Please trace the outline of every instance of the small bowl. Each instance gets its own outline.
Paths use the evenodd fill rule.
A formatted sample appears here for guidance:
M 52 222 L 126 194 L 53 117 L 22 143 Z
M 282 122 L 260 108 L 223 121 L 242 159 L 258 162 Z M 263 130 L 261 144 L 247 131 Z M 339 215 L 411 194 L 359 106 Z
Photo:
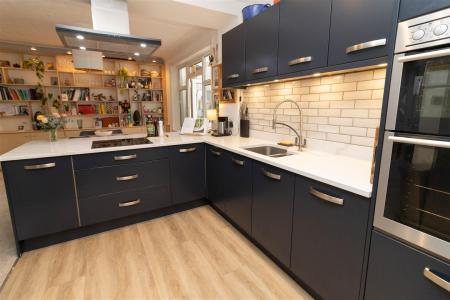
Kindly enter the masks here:
M 95 135 L 100 137 L 111 136 L 113 132 L 112 130 L 96 130 L 95 133 Z

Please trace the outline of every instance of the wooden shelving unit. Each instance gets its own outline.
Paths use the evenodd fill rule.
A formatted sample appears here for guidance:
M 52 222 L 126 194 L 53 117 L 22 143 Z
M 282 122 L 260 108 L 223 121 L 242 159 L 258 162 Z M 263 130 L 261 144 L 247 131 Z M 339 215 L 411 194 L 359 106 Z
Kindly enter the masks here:
M 163 119 L 167 126 L 168 117 L 165 84 L 165 65 L 155 63 L 138 63 L 133 61 L 113 60 L 104 60 L 105 72 L 90 72 L 75 70 L 73 66 L 71 56 L 58 56 L 53 58 L 47 57 L 45 63 L 55 68 L 44 71 L 43 87 L 44 95 L 52 93 L 54 98 L 47 102 L 47 111 L 55 110 L 52 106 L 52 101 L 71 90 L 82 89 L 88 90 L 88 98 L 60 102 L 59 112 L 67 114 L 67 130 L 78 129 L 77 119 L 83 120 L 83 129 L 93 128 L 96 118 L 116 118 L 118 122 L 113 122 L 115 128 L 128 128 L 132 126 L 129 121 L 129 115 L 123 112 L 119 104 L 129 101 L 131 118 L 135 111 L 139 111 L 141 118 L 138 126 L 144 126 L 146 116 Z M 38 81 L 32 70 L 8 66 L 0 68 L 0 85 L 6 88 L 28 90 L 37 86 Z M 0 116 L 0 123 L 2 119 L 19 117 L 23 118 L 27 117 L 30 124 L 37 110 L 43 110 L 40 106 L 40 100 L 2 100 L 0 105 L 27 106 L 28 115 Z M 118 87 L 119 79 L 117 72 L 121 67 L 127 67 L 130 73 L 127 82 L 130 86 L 133 81 L 136 85 L 138 81 L 150 85 L 149 87 Z M 83 105 L 90 105 L 95 107 L 95 113 L 80 113 L 79 107 Z M 94 95 L 101 94 L 106 97 L 106 101 L 94 100 Z M 155 76 L 140 74 L 144 71 L 148 73 L 153 72 Z M 22 55 L 19 64 L 23 66 L 23 60 L 27 58 Z M 19 78 L 24 83 L 13 83 Z M 141 100 L 145 96 L 146 100 Z M 136 96 L 140 100 L 135 100 Z M 105 108 L 100 109 L 101 105 Z

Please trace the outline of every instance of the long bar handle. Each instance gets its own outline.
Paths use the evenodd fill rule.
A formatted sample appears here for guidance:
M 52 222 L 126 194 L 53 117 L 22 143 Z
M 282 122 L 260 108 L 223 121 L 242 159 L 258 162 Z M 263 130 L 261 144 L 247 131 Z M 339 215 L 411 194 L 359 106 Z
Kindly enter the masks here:
M 116 156 L 115 155 L 114 160 L 119 161 L 125 160 L 129 160 L 137 158 L 137 155 L 135 154 L 131 154 L 133 155 L 120 156 Z
M 280 181 L 281 179 L 281 175 L 277 174 L 267 171 L 263 168 L 261 170 L 263 174 L 264 175 L 269 178 L 275 180 Z
M 310 194 L 322 200 L 335 204 L 342 206 L 344 205 L 344 199 L 332 196 L 324 193 L 317 190 L 312 187 L 310 187 Z
M 196 147 L 192 147 L 190 148 L 183 148 L 179 149 L 180 154 L 181 153 L 185 153 L 192 152 L 196 151 Z
M 232 161 L 237 165 L 240 166 L 244 166 L 244 160 L 240 160 L 233 158 L 232 157 Z
M 304 57 L 300 57 L 289 61 L 288 64 L 290 66 L 292 66 L 308 62 L 311 62 L 312 60 L 312 56 L 308 56 Z
M 415 138 L 404 137 L 394 136 L 389 136 L 388 139 L 394 142 L 406 144 L 411 144 L 416 145 L 433 147 L 444 148 L 450 148 L 450 142 L 444 141 L 434 140 Z
M 38 164 L 34 165 L 30 165 L 24 166 L 24 169 L 27 170 L 33 170 L 46 169 L 56 167 L 56 163 L 52 162 L 53 163 Z
M 123 202 L 121 202 L 117 205 L 120 207 L 126 207 L 133 206 L 137 205 L 141 203 L 141 200 L 139 199 L 137 199 L 135 200 Z
M 450 282 L 441 277 L 427 267 L 425 267 L 423 273 L 424 277 L 425 277 L 448 292 L 450 292 Z
M 387 42 L 387 39 L 385 38 L 382 39 L 374 40 L 358 44 L 354 45 L 351 46 L 346 48 L 346 53 L 348 54 L 366 49 L 383 46 L 385 46 Z
M 252 74 L 257 74 L 266 72 L 270 69 L 267 67 L 259 67 L 261 68 L 257 68 L 252 71 Z
M 126 181 L 133 180 L 139 178 L 139 175 L 137 174 L 132 175 L 126 176 L 116 177 L 116 181 Z
M 435 58 L 446 56 L 450 55 L 450 48 L 445 48 L 447 49 L 442 49 L 434 51 L 431 51 L 423 53 L 405 56 L 401 56 L 397 58 L 399 62 L 408 62 L 426 59 Z
M 220 156 L 221 154 L 221 152 L 212 150 L 210 150 L 211 153 L 216 156 Z
M 240 75 L 236 73 L 234 74 L 232 74 L 228 76 L 227 75 L 227 79 L 236 79 L 240 77 Z

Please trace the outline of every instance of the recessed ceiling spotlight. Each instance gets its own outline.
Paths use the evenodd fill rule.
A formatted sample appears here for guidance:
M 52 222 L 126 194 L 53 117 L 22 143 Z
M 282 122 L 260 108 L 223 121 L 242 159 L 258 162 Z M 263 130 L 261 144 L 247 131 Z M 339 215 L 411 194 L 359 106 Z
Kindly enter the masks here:
M 318 77 L 321 76 L 321 73 L 314 73 L 313 75 L 314 77 Z
M 70 51 L 65 52 L 69 55 L 71 55 L 73 53 Z
M 107 56 L 103 55 L 102 54 L 102 58 L 105 58 Z
M 80 40 L 83 40 L 84 38 L 84 36 L 80 35 L 76 35 L 76 38 Z
M 145 48 L 147 45 L 145 43 L 141 43 L 140 46 L 140 47 Z
M 79 49 L 82 50 L 86 50 L 86 47 L 82 46 L 80 46 Z
M 152 62 L 154 63 L 158 62 L 157 61 L 153 59 Z
M 128 57 L 128 60 L 132 60 L 132 58 L 130 57 Z
M 38 50 L 34 47 L 31 47 L 30 50 L 34 51 Z
M 134 53 L 135 56 L 139 56 L 141 54 L 137 52 Z

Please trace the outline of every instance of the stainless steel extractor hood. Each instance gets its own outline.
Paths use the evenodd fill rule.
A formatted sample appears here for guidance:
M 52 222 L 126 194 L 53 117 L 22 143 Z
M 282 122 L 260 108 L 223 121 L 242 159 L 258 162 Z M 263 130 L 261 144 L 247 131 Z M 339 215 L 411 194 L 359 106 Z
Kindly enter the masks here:
M 79 66 L 75 63 L 75 68 L 99 70 L 100 62 L 90 64 L 89 61 L 95 62 L 93 58 L 103 55 L 112 58 L 127 59 L 132 58 L 136 60 L 150 60 L 154 51 L 161 46 L 161 40 L 132 35 L 129 34 L 128 4 L 126 0 L 91 0 L 91 9 L 93 24 L 93 29 L 57 24 L 56 31 L 62 42 L 66 48 L 77 49 L 89 52 L 98 52 L 91 55 L 85 55 L 76 61 L 88 61 L 88 65 Z M 73 55 L 80 55 L 80 51 L 73 51 Z

